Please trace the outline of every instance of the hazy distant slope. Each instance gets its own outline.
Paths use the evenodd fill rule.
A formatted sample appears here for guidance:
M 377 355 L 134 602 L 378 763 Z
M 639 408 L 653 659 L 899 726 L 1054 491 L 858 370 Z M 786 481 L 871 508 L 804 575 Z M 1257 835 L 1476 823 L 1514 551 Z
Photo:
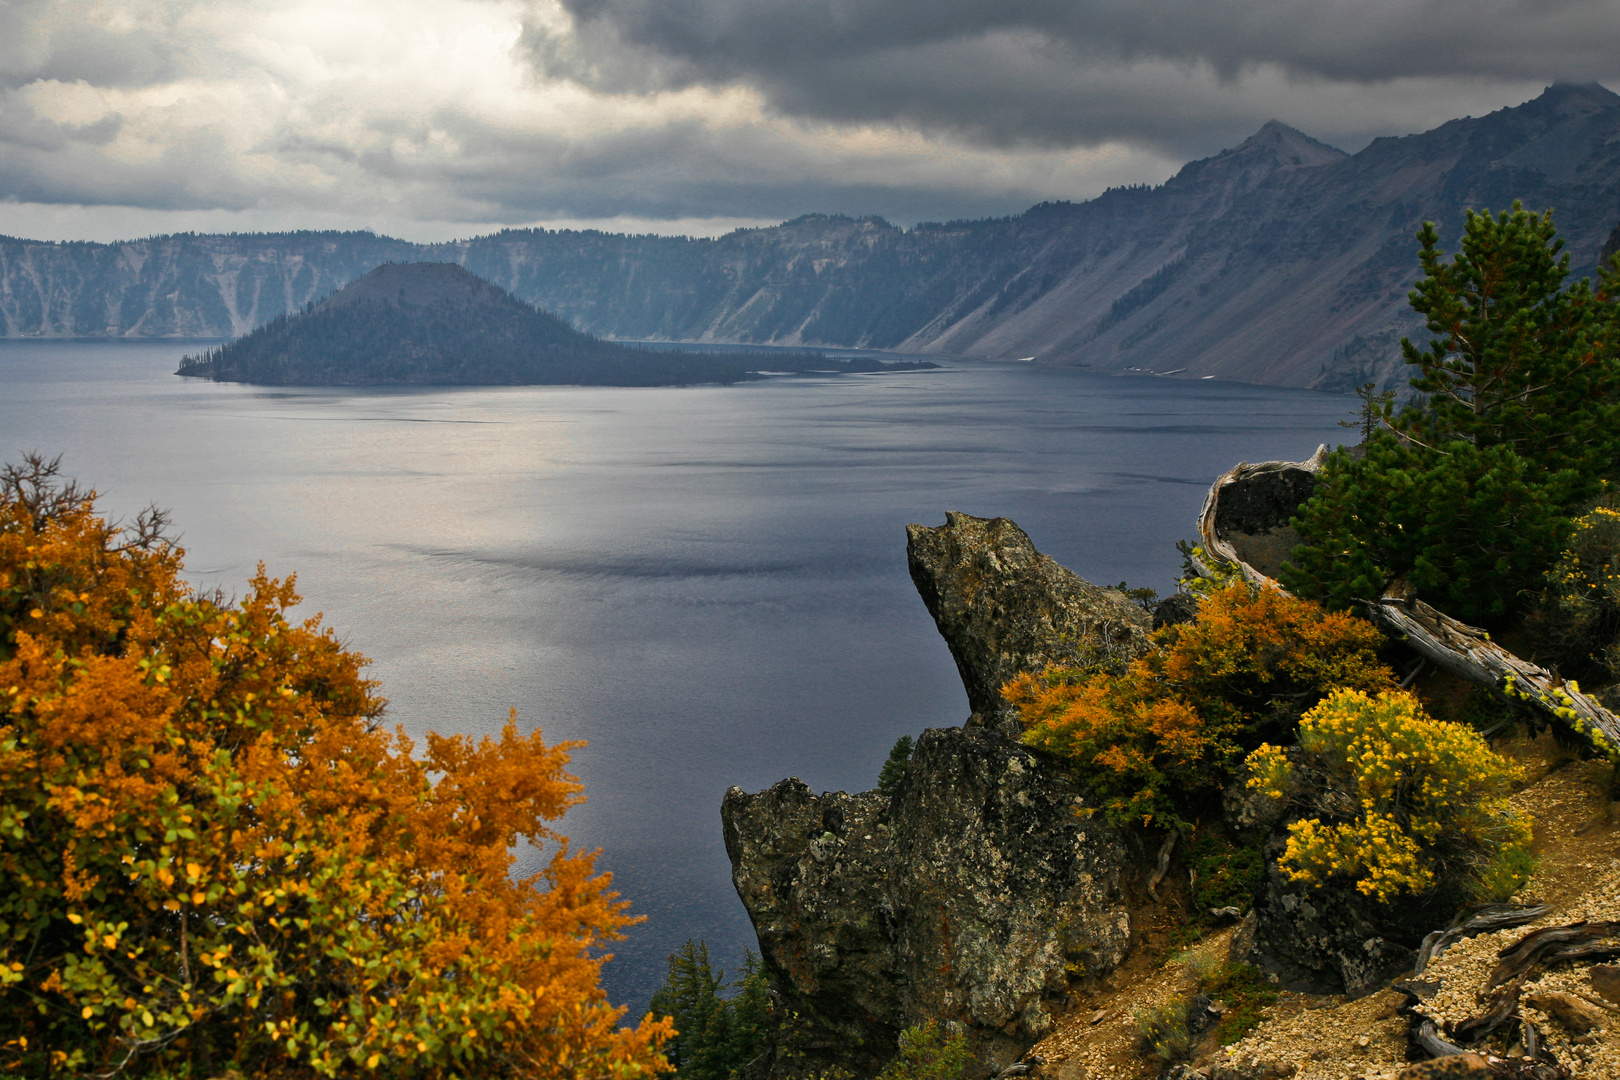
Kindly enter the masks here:
M 278 318 L 222 346 L 185 359 L 177 374 L 265 385 L 520 385 L 524 384 L 659 385 L 736 381 L 752 377 L 742 363 L 710 355 L 629 349 L 583 334 L 452 263 L 389 264 L 375 269 L 301 313 Z
M 1437 220 L 1448 243 L 1460 234 L 1464 207 L 1553 207 L 1578 273 L 1588 272 L 1620 214 L 1620 97 L 1597 85 L 1558 85 L 1523 106 L 1450 122 L 1424 134 L 1380 140 L 1349 156 L 1274 121 L 1237 148 L 1189 165 L 1160 187 L 1113 190 L 1088 203 L 1046 203 L 1009 218 L 897 228 L 880 220 L 814 215 L 713 240 L 520 229 L 452 244 L 419 247 L 361 233 L 165 237 L 116 245 L 52 245 L 0 239 L 0 333 L 7 335 L 227 336 L 297 308 L 383 260 L 453 261 L 594 334 L 618 338 L 860 346 L 1092 365 L 1100 369 L 1138 367 L 1282 384 L 1344 386 L 1397 374 L 1396 338 L 1417 328 L 1404 299 L 1416 273 L 1414 233 L 1424 218 Z
M 301 232 L 288 234 L 172 235 L 108 245 L 84 243 L 54 244 L 0 237 L 0 336 L 226 337 L 239 334 L 329 293 L 381 263 L 421 257 L 415 245 L 362 232 Z

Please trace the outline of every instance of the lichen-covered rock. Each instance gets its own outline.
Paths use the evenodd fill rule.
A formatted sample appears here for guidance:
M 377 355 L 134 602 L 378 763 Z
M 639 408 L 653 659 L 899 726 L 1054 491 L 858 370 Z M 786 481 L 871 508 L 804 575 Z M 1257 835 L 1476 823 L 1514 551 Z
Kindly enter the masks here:
M 795 778 L 759 794 L 728 790 L 721 813 L 734 883 L 757 931 L 762 954 L 786 1010 L 798 1018 L 781 1033 L 774 1074 L 810 1075 L 833 1064 L 861 1073 L 892 1056 L 898 1031 L 931 1018 L 961 1021 L 971 1037 L 981 1070 L 1004 1067 L 1031 1045 L 1050 1023 L 1048 1010 L 1078 978 L 1106 973 L 1126 956 L 1130 929 L 1119 882 L 1123 854 L 1117 834 L 1098 818 L 1075 813 L 1089 804 L 1067 769 L 992 731 L 956 728 L 925 731 L 892 801 L 874 792 L 816 794 Z
M 1290 880 L 1277 864 L 1287 836 L 1279 830 L 1267 844 L 1265 884 L 1255 906 L 1255 932 L 1247 960 L 1276 977 L 1285 988 L 1314 993 L 1360 996 L 1378 989 L 1402 971 L 1410 969 L 1425 928 L 1446 924 L 1452 912 L 1438 902 L 1409 899 L 1395 906 L 1380 903 L 1337 881 L 1319 887 Z
M 952 511 L 942 527 L 908 526 L 908 562 L 912 579 L 955 660 L 973 712 L 968 725 L 994 727 L 1016 736 L 1020 730 L 1015 710 L 1003 699 L 999 688 L 1018 674 L 1055 665 L 1105 661 L 1120 664 L 1146 649 L 1151 625 L 1149 614 L 1118 591 L 1093 585 L 1036 550 L 1026 533 L 1006 518 L 983 519 Z

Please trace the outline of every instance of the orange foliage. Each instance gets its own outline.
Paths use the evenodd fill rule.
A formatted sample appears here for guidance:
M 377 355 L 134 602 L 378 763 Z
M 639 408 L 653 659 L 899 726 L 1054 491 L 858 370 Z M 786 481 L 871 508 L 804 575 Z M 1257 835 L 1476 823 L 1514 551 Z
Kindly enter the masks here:
M 547 824 L 584 798 L 566 767 L 573 744 L 548 745 L 508 722 L 499 740 L 431 736 L 420 760 L 406 737 L 378 729 L 383 702 L 360 673 L 365 662 L 314 621 L 290 622 L 294 583 L 256 574 L 240 604 L 193 592 L 180 579 L 182 552 L 162 539 L 160 518 L 119 530 L 94 516 L 91 494 L 53 483 L 53 466 L 35 460 L 0 477 L 0 1066 L 26 1074 L 217 1073 L 230 1066 L 249 1076 L 351 1075 L 630 1078 L 658 1072 L 668 1020 L 623 1030 L 599 986 L 600 948 L 631 920 L 602 875 Z M 525 837 L 557 848 L 535 877 L 513 881 L 511 847 Z
M 1019 708 L 1029 744 L 1067 757 L 1103 797 L 1113 820 L 1182 827 L 1184 811 L 1228 781 L 1238 756 L 1267 737 L 1288 742 L 1299 716 L 1330 690 L 1341 686 L 1373 692 L 1393 686 L 1393 676 L 1375 657 L 1383 638 L 1370 623 L 1270 589 L 1254 590 L 1238 582 L 1199 597 L 1197 620 L 1157 631 L 1152 650 L 1133 661 L 1122 674 L 1057 668 L 1020 676 L 1003 687 L 1004 696 Z

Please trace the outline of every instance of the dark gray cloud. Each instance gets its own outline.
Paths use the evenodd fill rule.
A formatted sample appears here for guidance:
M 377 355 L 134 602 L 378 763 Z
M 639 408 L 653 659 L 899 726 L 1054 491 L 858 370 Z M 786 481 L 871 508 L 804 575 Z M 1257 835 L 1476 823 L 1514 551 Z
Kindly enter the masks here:
M 1043 199 L 1086 198 L 1113 184 L 1163 181 L 1183 162 L 1236 144 L 1273 116 L 1344 148 L 1527 100 L 1554 78 L 1620 80 L 1613 0 L 1132 0 L 297 0 L 0 0 L 0 231 L 26 233 L 34 219 L 69 237 L 74 213 L 101 231 L 148 212 L 164 228 L 366 226 L 434 238 L 497 226 L 566 221 L 765 223 L 815 211 L 882 215 L 900 223 L 1011 213 Z
M 574 18 L 574 31 L 563 40 L 541 20 L 530 21 L 524 43 L 540 68 L 604 87 L 634 91 L 731 81 L 756 87 L 786 114 L 845 122 L 897 122 L 1005 144 L 1026 140 L 1053 145 L 1126 138 L 1179 148 L 1205 145 L 1212 124 L 1226 134 L 1264 122 L 1255 107 L 1271 103 L 1286 111 L 1287 95 L 1197 94 L 1198 84 L 1229 88 L 1258 70 L 1274 72 L 1295 83 L 1347 83 L 1352 88 L 1404 79 L 1492 82 L 1614 79 L 1620 72 L 1620 22 L 1610 0 L 779 0 L 560 0 Z M 1343 94 L 1343 118 L 1329 134 L 1360 134 L 1355 93 Z

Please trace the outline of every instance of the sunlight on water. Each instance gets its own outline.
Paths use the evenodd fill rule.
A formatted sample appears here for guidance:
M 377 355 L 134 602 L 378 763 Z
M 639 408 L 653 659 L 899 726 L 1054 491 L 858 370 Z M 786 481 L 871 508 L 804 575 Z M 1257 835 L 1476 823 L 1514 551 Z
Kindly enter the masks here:
M 104 510 L 127 516 L 150 502 L 172 509 L 195 581 L 239 591 L 260 558 L 273 575 L 296 571 L 309 611 L 323 611 L 347 642 L 373 658 L 395 720 L 416 737 L 426 730 L 496 732 L 510 707 L 552 739 L 589 739 L 574 761 L 591 799 L 565 823 L 576 844 L 602 847 L 619 889 L 647 916 L 607 970 L 611 996 L 640 1008 L 662 977 L 663 957 L 688 937 L 707 937 L 719 957 L 734 958 L 753 937 L 730 885 L 717 817 L 721 793 L 732 783 L 754 791 L 792 774 L 818 789 L 867 789 L 896 737 L 962 721 L 968 710 L 952 662 L 910 584 L 903 555 L 907 522 L 941 523 L 946 509 L 1015 519 L 1044 551 L 1093 581 L 1172 587 L 1177 553 L 1211 478 L 1240 459 L 1299 458 L 1345 434 L 1346 398 L 1306 392 L 973 364 L 935 372 L 781 379 L 730 388 L 269 389 L 183 380 L 170 375 L 187 346 L 174 343 L 0 342 L 0 451 L 63 453 L 68 471 L 101 490 Z

